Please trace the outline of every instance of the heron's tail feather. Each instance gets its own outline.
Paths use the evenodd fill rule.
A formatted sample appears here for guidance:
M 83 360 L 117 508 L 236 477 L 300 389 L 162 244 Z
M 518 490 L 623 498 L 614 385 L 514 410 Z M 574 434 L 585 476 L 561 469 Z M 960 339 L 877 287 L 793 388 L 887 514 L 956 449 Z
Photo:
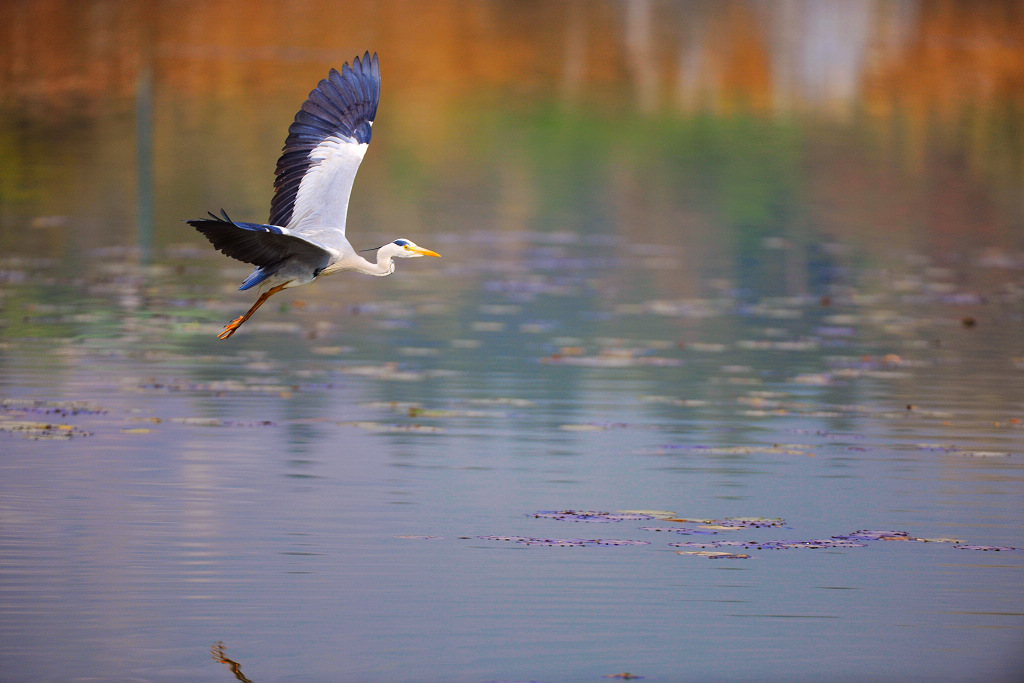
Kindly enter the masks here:
M 240 291 L 249 289 L 260 284 L 277 271 L 277 266 L 257 267 L 243 282 L 239 288 Z

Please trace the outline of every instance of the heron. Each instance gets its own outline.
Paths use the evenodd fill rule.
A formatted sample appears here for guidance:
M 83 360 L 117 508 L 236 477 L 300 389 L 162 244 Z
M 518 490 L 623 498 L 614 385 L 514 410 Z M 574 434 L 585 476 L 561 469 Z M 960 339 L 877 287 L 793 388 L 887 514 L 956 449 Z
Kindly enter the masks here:
M 282 290 L 312 283 L 321 276 L 352 270 L 381 278 L 395 272 L 395 258 L 440 257 L 438 253 L 421 247 L 403 237 L 376 248 L 376 263 L 369 261 L 353 248 L 346 237 L 346 215 L 355 176 L 369 144 L 380 93 L 379 55 L 366 52 L 338 70 L 334 69 L 312 90 L 291 124 L 275 173 L 274 191 L 268 224 L 236 222 L 221 208 L 221 215 L 185 221 L 204 235 L 218 250 L 230 257 L 256 266 L 253 272 L 242 282 L 239 291 L 259 286 L 262 292 L 249 310 L 225 326 L 218 339 L 228 339 L 273 295 Z

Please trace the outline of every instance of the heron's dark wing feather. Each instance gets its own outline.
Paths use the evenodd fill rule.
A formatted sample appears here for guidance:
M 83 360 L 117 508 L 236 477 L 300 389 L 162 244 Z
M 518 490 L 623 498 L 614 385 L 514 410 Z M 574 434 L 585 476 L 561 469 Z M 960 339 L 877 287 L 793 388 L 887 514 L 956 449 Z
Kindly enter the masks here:
M 216 249 L 235 259 L 261 267 L 274 266 L 289 257 L 299 257 L 312 263 L 311 270 L 326 263 L 331 255 L 327 249 L 300 236 L 293 235 L 278 226 L 236 222 L 232 220 L 222 211 L 223 219 L 211 214 L 209 218 L 186 221 L 209 239 Z
M 380 90 L 380 69 L 377 55 L 366 52 L 362 58 L 355 58 L 351 66 L 344 64 L 340 72 L 333 69 L 310 94 L 292 123 L 276 169 L 275 194 L 271 203 L 269 224 L 287 227 L 300 234 L 305 228 L 333 227 L 344 237 L 345 215 L 354 177 L 371 136 L 371 125 L 376 114 Z

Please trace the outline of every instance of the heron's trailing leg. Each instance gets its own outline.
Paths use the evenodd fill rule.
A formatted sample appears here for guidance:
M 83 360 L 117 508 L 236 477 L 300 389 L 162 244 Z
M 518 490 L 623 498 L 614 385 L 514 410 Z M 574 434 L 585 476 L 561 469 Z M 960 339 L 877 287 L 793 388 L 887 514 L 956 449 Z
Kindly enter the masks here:
M 285 288 L 290 283 L 285 283 L 271 288 L 262 294 L 260 296 L 254 304 L 245 314 L 234 320 L 226 326 L 223 332 L 218 335 L 218 338 L 223 340 L 229 338 L 269 297 Z

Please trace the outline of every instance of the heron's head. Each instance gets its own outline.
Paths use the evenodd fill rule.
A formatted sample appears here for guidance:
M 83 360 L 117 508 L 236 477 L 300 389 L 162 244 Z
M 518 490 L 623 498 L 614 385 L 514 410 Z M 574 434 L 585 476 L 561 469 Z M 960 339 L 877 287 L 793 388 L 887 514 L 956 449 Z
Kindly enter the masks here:
M 399 238 L 381 248 L 381 250 L 391 256 L 401 258 L 412 258 L 426 256 L 441 257 L 438 253 L 421 247 L 407 239 Z

